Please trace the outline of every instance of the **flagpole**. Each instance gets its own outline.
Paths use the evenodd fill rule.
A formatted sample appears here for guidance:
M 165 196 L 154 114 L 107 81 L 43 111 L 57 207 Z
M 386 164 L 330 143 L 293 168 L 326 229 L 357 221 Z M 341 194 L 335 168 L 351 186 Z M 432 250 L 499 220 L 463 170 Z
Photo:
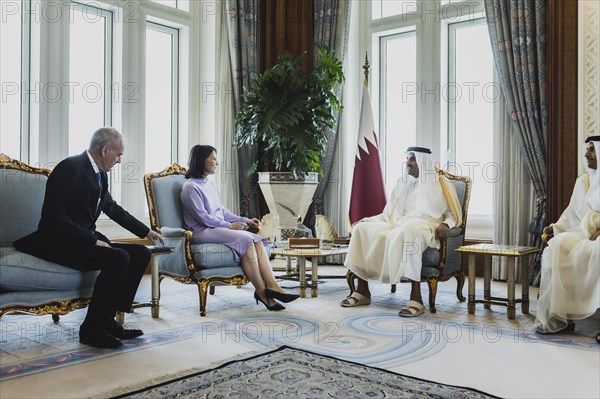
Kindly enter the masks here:
M 364 84 L 366 88 L 368 88 L 369 74 L 370 66 L 368 58 L 368 52 L 365 52 L 365 63 L 363 64 L 364 80 Z M 351 237 L 352 233 L 353 226 L 350 220 L 350 216 L 348 216 L 349 225 L 350 225 L 349 230 L 349 234 Z
M 350 232 L 352 232 L 352 224 L 369 217 L 381 214 L 387 202 L 380 155 L 378 137 L 376 132 L 368 87 L 368 82 L 370 66 L 367 53 L 363 67 L 364 71 L 364 85 L 362 89 L 362 99 L 354 167 L 349 210 Z
M 368 87 L 369 76 L 369 72 L 370 66 L 368 58 L 368 54 L 366 51 L 365 56 L 365 63 L 363 66 L 365 78 L 364 84 Z

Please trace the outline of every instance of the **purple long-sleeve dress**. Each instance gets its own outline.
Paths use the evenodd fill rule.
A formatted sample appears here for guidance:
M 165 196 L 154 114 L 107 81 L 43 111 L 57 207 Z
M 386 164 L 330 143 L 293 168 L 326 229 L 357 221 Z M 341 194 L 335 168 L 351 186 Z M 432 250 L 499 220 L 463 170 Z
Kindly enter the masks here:
M 231 248 L 237 261 L 246 253 L 248 246 L 256 242 L 262 241 L 262 237 L 244 230 L 229 230 L 231 223 L 236 222 L 249 222 L 248 218 L 235 215 L 223 206 L 217 185 L 212 181 L 205 178 L 190 178 L 184 183 L 180 196 L 183 207 L 183 214 L 185 227 L 193 232 L 192 243 L 219 243 Z

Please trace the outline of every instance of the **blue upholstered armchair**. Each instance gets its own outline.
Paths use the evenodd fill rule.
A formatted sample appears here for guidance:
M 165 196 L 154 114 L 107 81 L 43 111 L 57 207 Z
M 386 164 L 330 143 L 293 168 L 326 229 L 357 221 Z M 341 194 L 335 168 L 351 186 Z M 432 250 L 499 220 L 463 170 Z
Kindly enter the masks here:
M 186 284 L 196 284 L 199 291 L 200 315 L 205 317 L 208 288 L 213 295 L 215 285 L 244 285 L 248 282 L 239 264 L 234 258 L 232 251 L 227 247 L 221 244 L 191 244 L 192 232 L 185 229 L 183 221 L 182 206 L 180 199 L 181 188 L 185 180 L 185 169 L 176 163 L 161 172 L 146 174 L 144 180 L 150 216 L 151 228 L 162 233 L 165 238 L 165 245 L 175 247 L 174 253 L 163 255 L 158 258 L 160 279 L 169 277 Z
M 462 207 L 462 222 L 460 225 L 450 229 L 450 235 L 446 241 L 442 241 L 440 249 L 432 248 L 427 248 L 423 254 L 422 260 L 421 281 L 427 282 L 429 290 L 429 307 L 431 314 L 436 312 L 435 302 L 436 298 L 438 281 L 444 282 L 454 277 L 457 281 L 457 287 L 456 294 L 459 301 L 464 302 L 466 298 L 462 294 L 465 278 L 462 268 L 462 253 L 454 251 L 464 243 L 468 208 L 472 183 L 470 177 L 453 175 L 446 171 L 441 170 L 440 175 L 444 177 L 446 182 L 450 183 L 454 186 L 459 201 Z M 350 271 L 348 271 L 346 277 L 351 293 L 355 291 L 355 280 L 356 276 Z M 392 284 L 391 293 L 396 292 L 396 285 Z
M 20 313 L 36 315 L 52 314 L 56 323 L 60 315 L 88 305 L 98 271 L 82 272 L 34 257 L 16 250 L 11 244 L 16 240 L 37 230 L 37 226 L 40 219 L 46 184 L 50 170 L 32 167 L 21 162 L 0 154 L 0 317 L 12 313 Z

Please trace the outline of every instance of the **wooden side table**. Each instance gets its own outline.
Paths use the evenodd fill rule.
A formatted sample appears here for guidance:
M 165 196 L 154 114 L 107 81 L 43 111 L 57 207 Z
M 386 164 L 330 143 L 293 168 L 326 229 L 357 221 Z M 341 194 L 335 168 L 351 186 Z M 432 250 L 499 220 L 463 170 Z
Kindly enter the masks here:
M 143 307 L 151 307 L 151 312 L 152 318 L 159 318 L 160 285 L 159 270 L 157 257 L 161 255 L 168 254 L 173 252 L 173 248 L 159 245 L 158 246 L 150 245 L 146 246 L 152 251 L 152 256 L 150 261 L 151 279 L 151 298 L 150 302 L 134 302 L 132 305 L 131 310 Z M 116 319 L 118 323 L 123 324 L 124 322 L 124 312 L 117 312 Z
M 496 305 L 507 306 L 507 313 L 508 319 L 515 320 L 516 312 L 515 307 L 516 303 L 521 303 L 522 313 L 526 314 L 529 313 L 529 288 L 528 275 L 529 255 L 542 251 L 535 247 L 502 245 L 494 244 L 474 244 L 476 245 L 461 246 L 456 251 L 464 253 L 468 255 L 468 314 L 475 314 L 475 303 L 483 303 L 485 309 L 490 309 L 491 305 Z M 518 262 L 521 266 L 521 273 L 522 295 L 521 299 L 515 299 L 515 264 L 508 264 L 507 289 L 507 298 L 491 297 L 491 263 L 492 256 L 507 256 L 515 258 L 515 263 Z M 477 253 L 486 255 L 484 259 L 484 300 L 475 300 L 475 261 Z

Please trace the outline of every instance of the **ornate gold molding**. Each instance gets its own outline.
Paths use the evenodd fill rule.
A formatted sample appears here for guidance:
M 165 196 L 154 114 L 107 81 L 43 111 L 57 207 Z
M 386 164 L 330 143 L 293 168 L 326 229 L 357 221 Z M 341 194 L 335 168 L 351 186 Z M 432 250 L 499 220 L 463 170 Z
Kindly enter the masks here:
M 584 137 L 600 134 L 600 2 L 593 0 L 582 1 L 583 14 L 581 18 L 583 21 L 583 42 L 581 46 L 583 53 L 583 63 L 582 67 L 583 73 L 582 79 L 583 103 L 583 132 Z
M 74 310 L 86 307 L 91 299 L 80 299 L 60 301 L 33 307 L 27 306 L 18 306 L 2 309 L 0 309 L 0 318 L 8 314 L 44 315 L 50 314 L 55 315 L 64 315 Z
M 0 169 L 10 169 L 23 171 L 29 173 L 36 174 L 40 174 L 45 176 L 49 176 L 51 172 L 49 169 L 43 168 L 39 168 L 33 167 L 22 162 L 18 160 L 13 159 L 2 153 L 0 153 Z

